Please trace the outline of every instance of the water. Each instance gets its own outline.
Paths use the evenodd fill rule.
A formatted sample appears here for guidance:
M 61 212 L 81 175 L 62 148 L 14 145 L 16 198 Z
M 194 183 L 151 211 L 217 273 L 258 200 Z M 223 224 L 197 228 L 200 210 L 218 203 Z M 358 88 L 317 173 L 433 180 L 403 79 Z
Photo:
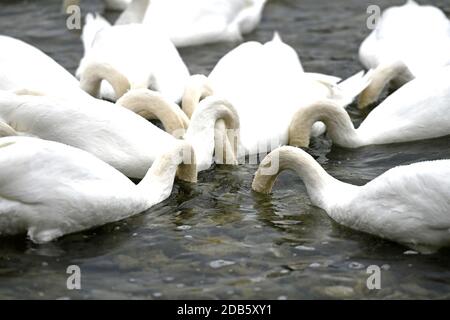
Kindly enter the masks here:
M 240 298 L 301 299 L 324 298 L 450 298 L 449 249 L 433 255 L 404 254 L 405 247 L 339 226 L 327 217 L 325 212 L 311 205 L 301 180 L 290 172 L 283 173 L 270 197 L 251 192 L 251 181 L 257 166 L 244 165 L 237 167 L 218 166 L 201 174 L 197 186 L 176 182 L 171 198 L 139 216 L 82 233 L 67 236 L 53 243 L 38 246 L 20 237 L 2 238 L 0 242 L 0 298 L 54 299 L 59 298 L 144 298 L 148 299 L 205 298 L 217 299 Z M 360 70 L 357 55 L 358 46 L 369 31 L 365 27 L 367 4 L 379 4 L 383 7 L 403 1 L 319 0 L 285 0 L 269 2 L 259 29 L 246 38 L 266 41 L 271 38 L 274 30 L 279 30 L 284 40 L 298 50 L 306 70 L 331 74 L 345 78 Z M 330 174 L 343 180 L 360 186 L 392 167 L 424 160 L 450 158 L 449 137 L 440 139 L 395 145 L 365 147 L 354 151 L 332 146 L 325 139 L 315 140 L 310 151 Z M 66 30 L 64 17 L 60 13 L 60 1 L 11 1 L 0 3 L 0 29 L 2 33 L 23 39 L 42 49 L 71 71 L 75 70 L 82 54 L 79 33 Z M 220 57 L 232 48 L 235 44 L 216 44 L 184 49 L 180 52 L 193 73 L 208 73 Z M 66 290 L 66 267 L 73 264 L 80 266 L 82 273 L 82 291 Z M 382 267 L 382 289 L 370 291 L 366 287 L 366 267 L 373 264 Z M 103 10 L 101 1 L 84 1 L 83 13 Z M 349 111 L 356 124 L 364 118 L 354 106 Z M 450 2 L 442 0 L 433 2 L 450 13 Z M 116 15 L 109 13 L 106 17 L 113 19 Z

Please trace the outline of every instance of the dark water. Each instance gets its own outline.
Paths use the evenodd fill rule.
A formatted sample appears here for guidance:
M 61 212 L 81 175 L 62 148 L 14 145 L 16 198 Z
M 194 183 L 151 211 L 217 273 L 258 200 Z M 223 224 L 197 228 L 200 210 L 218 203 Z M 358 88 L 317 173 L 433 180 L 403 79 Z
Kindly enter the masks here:
M 344 228 L 331 221 L 323 211 L 311 206 L 302 183 L 293 173 L 283 173 L 272 196 L 261 196 L 251 192 L 250 184 L 257 166 L 244 165 L 237 167 L 218 166 L 200 175 L 200 183 L 194 186 L 177 182 L 170 199 L 139 216 L 87 232 L 65 237 L 51 244 L 38 246 L 21 238 L 1 238 L 0 243 L 0 298 L 147 298 L 151 299 L 178 298 L 268 298 L 272 299 L 351 298 L 450 298 L 450 264 L 449 249 L 433 255 L 407 255 L 405 247 Z M 382 7 L 403 1 L 349 1 L 287 0 L 268 2 L 260 29 L 246 38 L 267 41 L 277 29 L 284 39 L 299 52 L 306 70 L 346 77 L 361 69 L 357 59 L 357 48 L 369 31 L 365 26 L 367 4 L 378 4 Z M 324 139 L 314 141 L 311 152 L 332 175 L 347 182 L 363 184 L 394 166 L 424 160 L 450 158 L 449 137 L 440 139 L 397 145 L 368 147 L 354 150 L 333 147 Z M 66 31 L 64 18 L 60 13 L 60 1 L 2 1 L 0 5 L 0 32 L 22 39 L 39 47 L 73 72 L 83 54 L 78 32 Z M 219 58 L 235 44 L 216 44 L 184 49 L 180 52 L 193 73 L 204 73 L 210 71 Z M 366 267 L 373 264 L 382 267 L 382 290 L 369 291 L 366 286 Z M 66 290 L 66 267 L 75 264 L 82 269 L 82 291 Z M 101 1 L 83 1 L 83 13 L 93 10 L 103 11 Z M 349 111 L 357 124 L 364 118 L 353 106 Z M 450 1 L 429 1 L 450 12 Z M 213 269 L 219 259 L 233 264 Z M 311 247 L 315 250 L 300 250 L 298 246 Z

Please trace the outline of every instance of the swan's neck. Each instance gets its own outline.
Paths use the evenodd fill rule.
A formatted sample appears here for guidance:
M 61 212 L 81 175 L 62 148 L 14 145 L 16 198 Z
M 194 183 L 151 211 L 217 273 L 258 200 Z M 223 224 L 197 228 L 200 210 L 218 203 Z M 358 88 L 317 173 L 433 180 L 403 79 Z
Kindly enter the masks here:
M 292 170 L 296 172 L 303 181 L 307 189 L 308 194 L 313 204 L 325 210 L 330 213 L 329 209 L 339 201 L 339 194 L 348 189 L 354 187 L 338 180 L 329 175 L 311 156 L 304 151 L 294 147 L 284 146 L 273 151 L 262 161 L 258 170 L 255 175 L 252 186 L 253 190 L 264 193 L 270 193 L 277 178 L 280 173 L 285 170 Z
M 193 149 L 189 144 L 180 141 L 169 151 L 159 156 L 154 162 L 141 182 L 137 185 L 138 191 L 148 202 L 148 206 L 161 202 L 170 196 L 176 174 L 181 179 L 190 182 L 197 182 L 197 172 L 195 156 Z
M 197 165 L 199 171 L 208 169 L 213 162 L 213 158 L 216 142 L 216 125 L 221 132 L 221 137 L 234 137 L 233 141 L 226 141 L 224 146 L 229 146 L 228 143 L 233 147 L 227 148 L 228 153 L 237 151 L 239 140 L 239 120 L 236 111 L 226 100 L 210 97 L 203 100 L 193 114 L 190 124 L 185 136 L 185 140 L 189 141 L 193 146 L 197 159 Z M 230 153 L 226 156 L 230 158 Z
M 186 85 L 182 100 L 182 108 L 186 115 L 190 118 L 201 100 L 202 99 L 212 95 L 213 91 L 208 79 L 208 78 L 202 75 L 192 75 L 189 79 Z
M 146 89 L 132 89 L 116 102 L 120 105 L 142 116 L 147 119 L 156 119 L 161 121 L 166 131 L 174 136 L 178 138 L 183 136 L 189 125 L 189 119 L 175 103 L 168 101 L 159 93 Z
M 99 97 L 101 84 L 102 81 L 105 80 L 109 82 L 113 88 L 115 93 L 116 99 L 118 99 L 124 95 L 130 88 L 130 84 L 127 78 L 118 71 L 108 64 L 102 63 L 89 63 L 86 67 L 81 75 L 80 82 L 80 87 L 91 95 L 95 97 Z
M 289 129 L 289 144 L 294 146 L 305 147 L 309 146 L 311 131 L 313 124 L 318 121 L 326 123 L 328 135 L 336 144 L 346 147 L 356 147 L 361 145 L 362 143 L 357 131 L 354 127 L 349 115 L 343 108 L 331 101 L 326 100 L 314 103 L 305 107 L 301 107 L 295 114 L 291 122 Z
M 363 109 L 374 103 L 378 101 L 384 89 L 387 87 L 390 82 L 399 76 L 402 75 L 409 79 L 413 79 L 414 77 L 408 67 L 401 61 L 395 61 L 393 62 L 380 64 L 377 68 L 375 68 L 371 74 L 369 86 L 360 94 L 358 101 L 358 108 Z

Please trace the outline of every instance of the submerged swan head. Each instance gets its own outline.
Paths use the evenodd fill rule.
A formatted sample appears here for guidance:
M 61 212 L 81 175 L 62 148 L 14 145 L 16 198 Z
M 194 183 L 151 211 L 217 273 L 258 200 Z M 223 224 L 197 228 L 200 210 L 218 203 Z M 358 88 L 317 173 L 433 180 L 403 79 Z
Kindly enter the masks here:
M 195 153 L 191 145 L 185 141 L 177 140 L 174 146 L 170 147 L 167 151 L 161 154 L 154 162 L 144 178 L 137 186 L 145 192 L 150 193 L 150 190 L 159 189 L 163 186 L 170 187 L 169 194 L 170 192 L 172 183 L 175 175 L 181 180 L 193 183 L 197 182 L 197 169 Z
M 357 144 L 357 136 L 349 115 L 345 110 L 333 101 L 329 100 L 322 100 L 300 108 L 294 115 L 289 127 L 289 145 L 300 147 L 308 147 L 310 142 L 311 130 L 314 123 L 318 121 L 324 122 L 327 127 L 328 135 L 333 141 L 340 145 L 345 146 Z
M 85 91 L 91 95 L 98 98 L 102 81 L 105 80 L 109 82 L 113 88 L 117 99 L 121 97 L 129 90 L 131 86 L 127 78 L 117 70 L 110 65 L 105 63 L 92 62 L 87 64 L 80 76 L 80 87 Z
M 184 134 L 189 125 L 189 119 L 176 104 L 165 99 L 160 93 L 147 89 L 132 89 L 121 97 L 116 103 L 142 116 L 147 119 L 158 119 L 163 125 L 165 130 L 177 138 L 181 138 Z
M 182 109 L 190 119 L 195 109 L 201 100 L 213 94 L 213 90 L 209 80 L 206 76 L 202 75 L 192 75 L 189 79 L 185 87 L 185 90 L 182 99 Z
M 213 156 L 215 149 L 219 148 L 224 149 L 227 159 L 226 163 L 235 163 L 234 160 L 237 156 L 239 142 L 239 132 L 240 124 L 238 114 L 230 102 L 218 97 L 213 96 L 203 99 L 193 113 L 189 127 L 183 139 L 192 143 L 196 154 L 199 171 L 205 170 L 209 168 L 213 161 Z M 225 140 L 218 144 L 216 137 L 219 130 L 219 136 Z

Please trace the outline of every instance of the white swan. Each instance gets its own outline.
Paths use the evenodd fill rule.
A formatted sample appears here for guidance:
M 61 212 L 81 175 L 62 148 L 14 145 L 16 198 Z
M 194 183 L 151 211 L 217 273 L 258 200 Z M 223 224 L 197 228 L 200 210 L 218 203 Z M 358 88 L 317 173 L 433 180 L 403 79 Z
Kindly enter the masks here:
M 75 100 L 82 100 L 91 102 L 95 100 L 84 91 L 81 88 L 95 95 L 98 94 L 100 84 L 103 79 L 109 80 L 115 91 L 116 96 L 121 96 L 129 90 L 130 86 L 126 78 L 111 67 L 107 65 L 95 64 L 91 64 L 84 76 L 81 84 L 66 70 L 50 57 L 38 49 L 20 40 L 6 36 L 0 36 L 0 71 L 0 90 L 25 93 L 33 93 L 43 95 L 47 95 Z
M 411 80 L 415 77 L 429 74 L 450 63 L 450 23 L 443 11 L 436 7 L 428 5 L 422 6 L 412 0 L 408 0 L 405 5 L 392 7 L 385 10 L 376 27 L 360 46 L 359 55 L 362 64 L 369 69 L 375 69 L 372 83 L 361 96 L 359 106 L 363 108 L 377 100 L 385 86 L 393 79 L 398 87 Z
M 342 182 L 329 175 L 309 154 L 298 148 L 285 146 L 275 150 L 262 161 L 253 181 L 252 187 L 256 192 L 270 193 L 277 177 L 281 171 L 288 169 L 294 170 L 303 180 L 312 203 L 326 211 L 330 217 L 339 223 L 351 228 L 398 242 L 424 252 L 431 252 L 441 247 L 450 245 L 450 160 L 423 162 L 391 169 L 372 181 L 363 186 L 357 186 Z
M 0 90 L 0 136 L 17 135 L 33 136 L 48 140 L 60 142 L 87 151 L 91 153 L 129 177 L 136 178 L 143 178 L 150 166 L 160 154 L 165 152 L 179 141 L 170 134 L 163 131 L 142 117 L 127 109 L 99 99 L 95 105 L 45 96 L 38 96 L 16 95 Z M 208 169 L 212 163 L 214 147 L 214 126 L 218 119 L 224 119 L 226 125 L 233 129 L 238 127 L 239 123 L 233 109 L 224 101 L 214 98 L 205 99 L 192 119 L 189 129 L 185 132 L 187 125 L 184 120 L 182 111 L 178 108 L 178 115 L 175 110 L 163 109 L 160 104 L 156 109 L 152 101 L 151 93 L 146 97 L 141 94 L 130 91 L 123 99 L 132 106 L 160 118 L 164 126 L 172 128 L 174 135 L 182 136 L 186 135 L 185 139 L 192 143 L 197 161 L 198 171 Z
M 344 106 L 350 103 L 354 98 L 367 84 L 367 78 L 360 73 L 344 82 L 337 84 L 339 78 L 318 74 L 304 73 L 299 57 L 293 48 L 283 42 L 276 33 L 273 40 L 263 44 L 256 42 L 247 42 L 232 50 L 219 61 L 208 78 L 197 75 L 191 78 L 186 88 L 182 103 L 183 109 L 188 116 L 195 110 L 197 103 L 204 97 L 212 94 L 224 97 L 236 108 L 240 119 L 240 128 L 241 154 L 256 154 L 269 151 L 274 148 L 288 143 L 288 137 L 289 125 L 295 113 L 301 105 L 310 103 L 318 99 L 329 98 Z M 324 132 L 324 125 L 316 124 L 315 129 L 315 136 Z M 269 144 L 271 149 L 267 150 Z
M 317 121 L 322 121 L 327 125 L 328 135 L 334 143 L 347 148 L 355 148 L 367 145 L 396 143 L 435 138 L 450 135 L 450 65 L 433 74 L 419 77 L 406 84 L 392 94 L 370 113 L 357 129 L 355 129 L 348 114 L 341 108 L 330 101 L 319 102 L 300 109 L 294 117 L 290 127 L 290 145 L 305 147 L 309 145 L 311 126 Z
M 178 47 L 190 46 L 223 41 L 237 41 L 242 39 L 242 35 L 249 33 L 254 30 L 261 20 L 262 13 L 266 0 L 151 0 L 144 17 L 140 12 L 142 7 L 141 3 L 147 0 L 134 0 L 126 11 L 117 20 L 116 24 L 123 24 L 133 22 L 153 25 L 161 32 L 167 34 L 174 44 Z
M 157 158 L 140 183 L 136 185 L 114 168 L 85 151 L 59 143 L 28 137 L 8 137 L 0 139 L 0 236 L 26 233 L 33 242 L 42 243 L 51 241 L 66 234 L 72 233 L 120 220 L 142 212 L 167 198 L 171 194 L 175 173 L 182 174 L 187 181 L 196 181 L 196 166 L 184 157 L 185 152 L 189 156 L 189 145 L 180 141 L 164 154 Z
M 168 37 L 157 28 L 141 24 L 134 23 L 115 26 L 111 26 L 105 19 L 98 15 L 87 14 L 82 36 L 85 53 L 76 72 L 78 78 L 83 79 L 90 72 L 86 70 L 92 63 L 110 66 L 126 77 L 132 88 L 150 88 L 161 93 L 171 101 L 178 102 L 182 96 L 185 84 L 189 77 L 189 72 L 177 50 Z M 117 97 L 109 83 L 103 82 L 100 89 L 100 97 L 115 101 Z

